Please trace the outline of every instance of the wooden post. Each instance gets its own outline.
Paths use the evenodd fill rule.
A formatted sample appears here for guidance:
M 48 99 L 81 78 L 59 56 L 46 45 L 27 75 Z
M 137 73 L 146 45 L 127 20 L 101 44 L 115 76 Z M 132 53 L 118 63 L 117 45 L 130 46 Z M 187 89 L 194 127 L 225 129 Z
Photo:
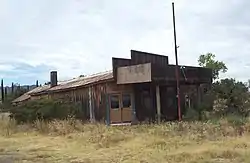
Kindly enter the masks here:
M 91 85 L 89 88 L 89 105 L 90 117 L 90 121 L 93 122 L 95 121 L 95 113 L 93 107 L 93 88 Z
M 132 103 L 132 123 L 133 125 L 136 121 L 136 116 L 135 103 L 135 90 L 132 94 L 131 103 L 132 101 L 131 105 Z
M 159 124 L 161 121 L 161 110 L 160 95 L 160 89 L 158 84 L 156 87 L 156 97 L 157 111 L 157 118 Z
M 105 92 L 106 94 L 106 123 L 109 127 L 110 123 L 110 112 L 109 99 L 109 94 L 108 96 L 107 92 Z
M 92 110 L 93 120 L 91 121 L 95 122 L 96 118 L 95 120 L 95 111 L 94 98 L 94 88 L 92 85 L 91 90 L 91 96 Z
M 197 105 L 199 112 L 199 120 L 201 120 L 201 113 L 200 109 L 201 105 L 201 96 L 200 87 L 199 83 L 196 87 L 197 91 Z
M 197 102 L 198 108 L 201 103 L 201 94 L 200 87 L 199 83 L 196 87 L 197 91 Z
M 93 117 L 92 106 L 92 98 L 91 87 L 89 87 L 89 93 L 88 91 L 89 99 L 89 107 L 90 119 L 91 123 L 93 121 Z

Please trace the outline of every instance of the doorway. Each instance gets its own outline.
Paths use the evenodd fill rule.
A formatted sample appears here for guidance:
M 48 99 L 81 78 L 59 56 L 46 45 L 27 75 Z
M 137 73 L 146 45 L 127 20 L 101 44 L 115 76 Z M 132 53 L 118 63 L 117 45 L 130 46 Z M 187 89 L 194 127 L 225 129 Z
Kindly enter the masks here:
M 110 122 L 111 124 L 120 123 L 131 123 L 133 118 L 132 107 L 132 101 L 131 97 L 132 97 L 131 93 L 119 93 L 115 94 L 111 94 L 109 99 L 110 107 Z
M 172 120 L 176 120 L 178 116 L 177 103 L 176 91 L 176 87 L 174 86 L 161 86 L 160 89 L 161 106 L 161 110 L 162 120 L 167 121 Z

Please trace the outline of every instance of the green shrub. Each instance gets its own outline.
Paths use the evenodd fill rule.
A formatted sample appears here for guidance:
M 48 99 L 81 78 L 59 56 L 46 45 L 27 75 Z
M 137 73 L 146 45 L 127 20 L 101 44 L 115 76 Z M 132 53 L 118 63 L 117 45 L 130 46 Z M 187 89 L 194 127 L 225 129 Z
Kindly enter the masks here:
M 245 124 L 246 122 L 247 124 L 247 118 L 243 116 L 234 114 L 230 115 L 230 114 L 226 116 L 226 118 L 228 122 L 229 123 L 234 126 L 241 126 Z
M 184 120 L 188 120 L 186 121 L 193 120 L 198 120 L 199 118 L 199 112 L 196 110 L 192 108 L 188 108 L 185 113 L 183 119 Z
M 38 119 L 39 120 L 43 120 L 48 121 L 46 120 L 61 119 L 65 119 L 69 116 L 72 116 L 76 118 L 82 119 L 86 118 L 86 114 L 84 114 L 84 112 L 80 104 L 68 101 L 63 101 L 48 99 L 40 99 L 42 100 L 37 100 L 29 101 L 25 103 L 18 106 L 14 106 L 10 109 L 11 117 L 15 118 L 16 119 L 18 123 L 23 122 L 33 122 Z

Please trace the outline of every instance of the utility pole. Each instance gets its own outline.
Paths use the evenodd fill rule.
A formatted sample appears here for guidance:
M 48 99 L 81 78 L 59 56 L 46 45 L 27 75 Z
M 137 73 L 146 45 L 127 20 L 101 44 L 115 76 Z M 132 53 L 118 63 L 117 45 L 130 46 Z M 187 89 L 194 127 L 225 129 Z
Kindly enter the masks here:
M 175 56 L 176 64 L 175 68 L 176 78 L 176 83 L 177 93 L 178 109 L 178 118 L 180 122 L 182 118 L 181 115 L 180 97 L 180 90 L 179 86 L 180 88 L 179 75 L 179 70 L 178 59 L 177 50 L 178 46 L 177 48 L 176 37 L 176 32 L 175 21 L 175 17 L 174 2 L 172 2 L 173 19 L 174 37 L 175 51 Z

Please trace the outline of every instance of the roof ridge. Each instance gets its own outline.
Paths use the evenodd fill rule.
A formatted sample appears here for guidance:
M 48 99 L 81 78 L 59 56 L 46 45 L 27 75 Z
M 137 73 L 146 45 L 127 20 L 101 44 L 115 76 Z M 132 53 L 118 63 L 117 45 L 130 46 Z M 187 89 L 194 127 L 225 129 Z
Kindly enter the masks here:
M 106 74 L 107 73 L 111 73 L 112 71 L 113 70 L 109 70 L 101 72 L 90 74 L 79 78 L 83 78 L 94 77 L 100 75 Z

